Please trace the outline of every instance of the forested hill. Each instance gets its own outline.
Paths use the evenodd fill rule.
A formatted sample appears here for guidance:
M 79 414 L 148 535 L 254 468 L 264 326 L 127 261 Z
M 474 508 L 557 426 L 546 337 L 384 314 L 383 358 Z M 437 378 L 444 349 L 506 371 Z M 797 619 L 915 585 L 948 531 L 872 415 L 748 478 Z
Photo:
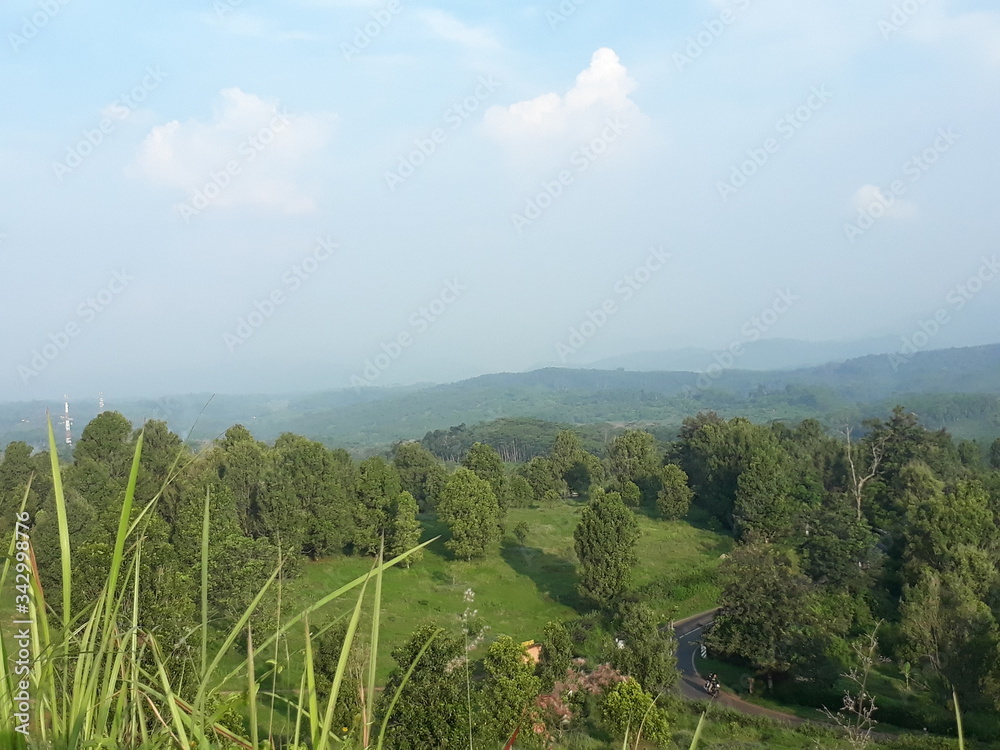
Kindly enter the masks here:
M 640 372 L 552 368 L 523 373 L 489 374 L 451 384 L 363 390 L 346 389 L 306 395 L 215 396 L 206 409 L 209 394 L 108 402 L 108 408 L 119 411 L 137 423 L 153 417 L 177 426 L 194 441 L 213 439 L 234 423 L 246 424 L 259 439 L 271 440 L 288 430 L 333 445 L 363 450 L 405 439 L 419 439 L 431 431 L 507 418 L 530 418 L 566 424 L 635 424 L 670 429 L 697 411 L 714 410 L 724 416 L 742 415 L 756 421 L 817 419 L 831 426 L 889 412 L 892 406 L 902 402 L 930 427 L 946 427 L 960 437 L 990 437 L 1000 432 L 1000 344 L 895 355 L 866 356 L 841 363 L 788 371 L 747 371 L 723 367 L 740 363 L 719 354 L 720 364 L 705 363 L 704 372 Z M 0 403 L 0 444 L 17 439 L 39 446 L 44 445 L 44 409 L 61 412 L 60 403 Z M 84 424 L 97 414 L 96 403 L 74 402 L 76 424 Z

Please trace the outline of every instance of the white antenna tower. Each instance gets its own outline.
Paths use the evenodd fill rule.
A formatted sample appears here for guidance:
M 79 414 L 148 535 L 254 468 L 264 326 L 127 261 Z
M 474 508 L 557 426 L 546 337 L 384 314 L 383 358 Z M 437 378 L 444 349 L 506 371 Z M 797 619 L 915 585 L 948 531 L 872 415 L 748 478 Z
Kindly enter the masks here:
M 103 411 L 105 407 L 104 397 L 103 396 L 103 392 L 99 392 L 99 408 L 102 412 Z
M 73 421 L 69 414 L 69 409 L 68 396 L 64 395 L 64 414 L 61 419 L 65 426 L 65 444 L 72 446 L 71 426 Z

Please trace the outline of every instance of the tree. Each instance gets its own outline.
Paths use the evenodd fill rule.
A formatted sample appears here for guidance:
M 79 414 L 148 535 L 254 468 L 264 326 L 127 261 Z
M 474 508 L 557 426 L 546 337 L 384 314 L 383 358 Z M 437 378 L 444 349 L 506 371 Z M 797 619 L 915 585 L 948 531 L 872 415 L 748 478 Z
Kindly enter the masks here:
M 643 482 L 657 474 L 661 463 L 655 437 L 648 432 L 637 430 L 627 430 L 613 440 L 608 449 L 608 456 L 611 474 L 617 479 L 621 486 L 630 481 L 642 486 Z
M 550 460 L 541 456 L 533 458 L 523 469 L 524 474 L 532 488 L 536 502 L 545 502 L 551 492 L 559 496 L 565 496 L 569 489 Z
M 465 652 L 463 641 L 431 625 L 424 625 L 417 629 L 406 643 L 391 652 L 396 665 L 390 675 L 376 705 L 376 725 L 380 724 L 408 669 L 415 662 L 413 671 L 401 692 L 400 697 L 389 717 L 386 734 L 386 747 L 396 750 L 422 750 L 432 748 L 468 746 L 468 707 L 466 693 Z M 429 643 L 427 649 L 417 661 L 420 650 Z
M 622 604 L 617 623 L 617 636 L 622 645 L 611 649 L 611 663 L 622 673 L 633 677 L 646 689 L 654 692 L 671 688 L 677 682 L 676 642 L 671 629 L 662 629 L 652 609 L 645 602 L 627 601 Z
M 447 472 L 439 460 L 419 442 L 412 441 L 397 444 L 393 450 L 393 463 L 399 475 L 402 488 L 413 496 L 421 510 L 426 511 L 435 508 L 438 495 L 447 477 Z
M 550 692 L 556 682 L 563 679 L 572 663 L 573 649 L 571 637 L 563 624 L 557 621 L 550 621 L 544 626 L 542 636 L 542 650 L 538 668 L 541 692 Z
M 477 442 L 472 445 L 462 462 L 462 466 L 470 470 L 480 478 L 485 480 L 489 483 L 500 506 L 502 514 L 506 515 L 507 503 L 507 497 L 506 480 L 503 463 L 498 453 L 489 445 Z
M 847 460 L 850 468 L 851 491 L 855 502 L 857 518 L 862 518 L 862 506 L 865 485 L 876 477 L 885 452 L 888 436 L 884 434 L 872 435 L 862 453 L 865 463 L 860 465 L 856 462 L 854 446 L 851 442 L 851 426 L 846 426 L 845 431 Z
M 40 507 L 40 498 L 36 488 L 35 465 L 31 458 L 32 449 L 26 442 L 10 442 L 3 453 L 3 457 L 0 461 L 0 530 L 13 530 L 14 513 L 20 508 L 29 479 L 32 479 L 32 487 L 25 510 L 33 517 Z
M 409 550 L 418 545 L 422 534 L 422 526 L 416 517 L 418 510 L 417 502 L 409 492 L 404 491 L 398 497 L 394 507 L 391 528 L 391 534 L 387 542 L 386 558 L 391 559 Z M 400 564 L 408 568 L 422 556 L 424 551 L 420 550 L 412 554 Z
M 459 468 L 448 478 L 441 493 L 438 505 L 439 516 L 449 527 L 452 536 L 444 545 L 457 557 L 467 559 L 484 556 L 499 543 L 502 535 L 500 524 L 500 509 L 492 487 L 489 482 L 479 477 L 469 469 Z
M 370 555 L 376 554 L 382 546 L 383 539 L 389 538 L 392 507 L 402 491 L 399 477 L 394 467 L 378 456 L 364 460 L 360 465 L 356 492 L 354 549 Z
M 267 535 L 276 546 L 280 538 L 282 549 L 303 553 L 314 559 L 342 552 L 353 538 L 352 519 L 351 475 L 353 467 L 346 453 L 330 451 L 323 444 L 286 432 L 279 437 L 271 454 L 272 466 L 266 492 L 258 501 L 262 523 Z
M 779 539 L 789 528 L 796 505 L 789 496 L 790 484 L 787 465 L 782 459 L 782 453 L 776 450 L 759 450 L 744 471 L 738 477 L 734 508 L 734 518 L 741 537 L 750 532 L 765 540 Z
M 627 588 L 632 567 L 636 560 L 636 546 L 639 536 L 638 524 L 631 510 L 626 507 L 618 493 L 598 493 L 582 511 L 581 518 L 574 532 L 575 548 L 579 563 L 579 591 L 582 597 L 600 607 L 605 608 L 612 604 Z
M 523 646 L 507 636 L 500 636 L 489 648 L 483 660 L 486 677 L 477 692 L 476 711 L 478 741 L 476 747 L 501 747 L 508 740 L 524 718 L 526 711 L 539 693 L 540 681 L 535 675 L 535 666 L 528 656 Z
M 588 452 L 582 452 L 578 458 L 564 474 L 564 479 L 570 492 L 579 495 L 586 493 L 592 485 L 603 483 L 606 474 L 603 465 L 598 457 Z
M 669 520 L 678 520 L 684 517 L 689 510 L 693 493 L 689 487 L 687 474 L 677 464 L 667 464 L 659 471 L 660 489 L 657 495 L 657 509 L 663 518 Z
M 637 484 L 629 480 L 624 482 L 621 488 L 620 494 L 623 501 L 629 508 L 636 508 L 640 506 L 643 498 L 642 492 Z
M 519 474 L 512 474 L 508 479 L 507 487 L 510 507 L 521 508 L 529 507 L 534 500 L 534 493 L 530 483 L 525 477 Z
M 806 518 L 807 532 L 802 543 L 802 549 L 805 554 L 804 566 L 806 572 L 814 581 L 853 592 L 859 592 L 868 588 L 871 572 L 879 553 L 876 549 L 877 538 L 864 518 L 858 519 L 851 508 L 833 505 L 816 511 Z
M 991 445 L 989 451 L 989 463 L 992 468 L 996 470 L 1000 470 L 1000 438 L 996 438 Z
M 705 639 L 708 647 L 718 653 L 745 659 L 768 677 L 789 671 L 807 651 L 808 631 L 813 622 L 809 580 L 795 571 L 788 557 L 767 545 L 738 547 L 722 566 L 724 586 L 720 601 L 721 609 Z
M 629 739 L 629 747 L 639 747 L 639 737 L 665 747 L 671 740 L 666 713 L 655 704 L 652 696 L 633 678 L 628 678 L 611 687 L 605 694 L 602 707 L 602 719 L 609 731 L 616 737 Z
M 750 466 L 754 458 L 765 452 L 775 452 L 780 455 L 783 450 L 773 430 L 755 425 L 742 418 L 735 418 L 726 423 L 710 412 L 684 421 L 676 453 L 682 467 L 687 474 L 695 493 L 694 501 L 731 529 L 735 526 L 734 509 L 740 475 Z

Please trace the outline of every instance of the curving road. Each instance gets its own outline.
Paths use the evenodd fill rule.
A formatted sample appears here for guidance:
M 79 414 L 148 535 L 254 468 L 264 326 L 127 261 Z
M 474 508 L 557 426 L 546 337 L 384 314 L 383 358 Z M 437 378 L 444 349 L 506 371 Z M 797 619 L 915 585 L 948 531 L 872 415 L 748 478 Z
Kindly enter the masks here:
M 681 674 L 680 686 L 682 697 L 691 700 L 706 700 L 710 697 L 704 689 L 705 678 L 698 673 L 695 659 L 700 650 L 702 633 L 713 621 L 718 609 L 716 608 L 673 623 L 673 627 L 678 641 L 677 652 L 678 668 Z M 714 701 L 745 714 L 759 715 L 797 725 L 805 723 L 801 718 L 765 708 L 743 701 L 724 687 Z

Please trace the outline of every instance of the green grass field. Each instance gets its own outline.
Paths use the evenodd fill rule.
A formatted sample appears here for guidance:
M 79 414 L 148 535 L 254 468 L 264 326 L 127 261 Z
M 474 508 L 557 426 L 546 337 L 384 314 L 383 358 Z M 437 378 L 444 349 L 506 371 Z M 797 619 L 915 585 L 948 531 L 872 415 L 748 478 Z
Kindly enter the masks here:
M 498 553 L 470 562 L 454 560 L 444 546 L 448 530 L 431 516 L 422 516 L 426 539 L 441 536 L 411 569 L 390 569 L 384 579 L 381 636 L 386 652 L 406 640 L 417 627 L 427 622 L 457 629 L 466 606 L 478 611 L 478 619 L 489 628 L 489 639 L 505 633 L 518 641 L 537 639 L 547 621 L 571 619 L 585 612 L 577 595 L 573 533 L 583 506 L 580 502 L 548 507 L 511 509 L 506 523 L 509 530 L 523 520 L 530 528 L 523 545 L 508 532 Z M 639 514 L 641 534 L 633 584 L 653 596 L 651 601 L 666 622 L 713 607 L 720 590 L 712 580 L 721 555 L 730 549 L 732 540 L 721 534 L 684 523 L 655 520 Z M 289 593 L 294 606 L 312 601 L 368 570 L 371 562 L 368 558 L 339 557 L 305 564 L 302 576 L 291 585 Z M 468 588 L 475 592 L 474 604 L 466 605 L 462 596 Z M 343 613 L 350 602 L 346 600 L 327 616 Z M 387 660 L 379 666 L 383 677 L 393 665 Z

